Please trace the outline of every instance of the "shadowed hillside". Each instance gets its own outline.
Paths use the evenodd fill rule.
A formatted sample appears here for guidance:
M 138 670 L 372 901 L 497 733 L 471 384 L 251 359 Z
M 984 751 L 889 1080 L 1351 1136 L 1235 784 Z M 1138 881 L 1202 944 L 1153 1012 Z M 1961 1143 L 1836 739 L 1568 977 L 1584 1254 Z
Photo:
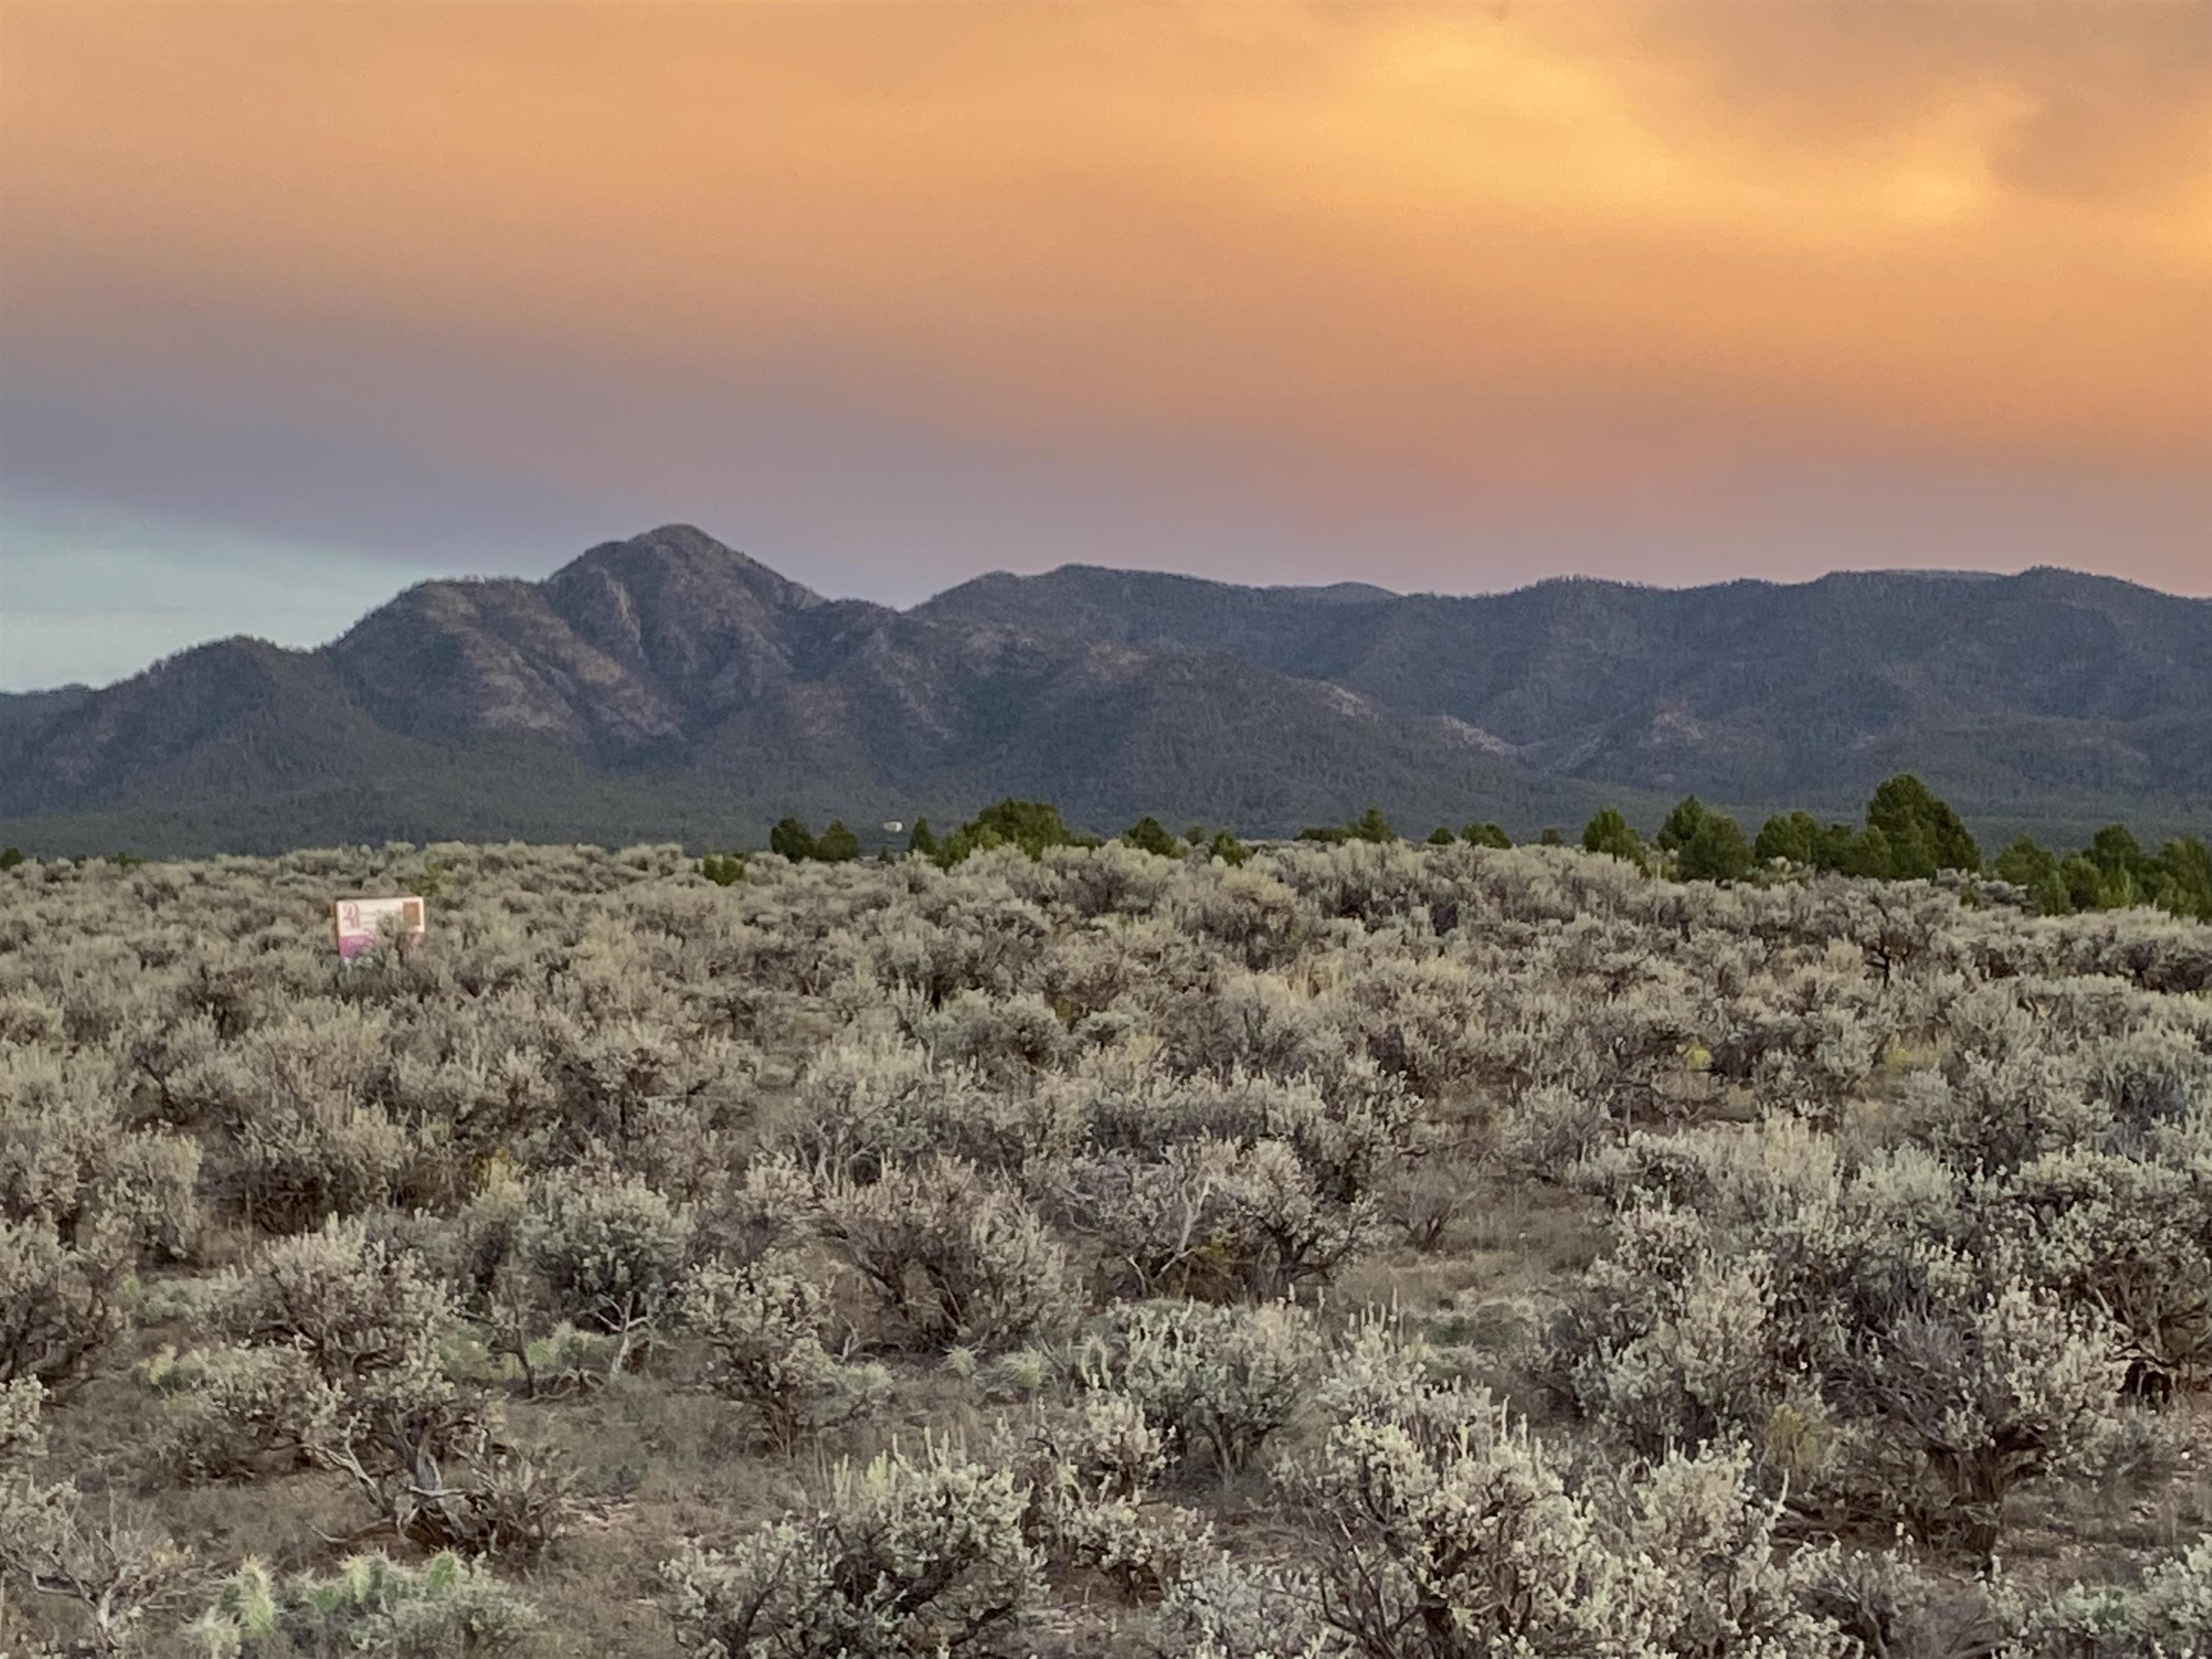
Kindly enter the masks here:
M 2045 568 L 2008 578 L 1936 573 L 1847 573 L 1797 586 L 1747 581 L 1683 591 L 1575 580 L 1482 597 L 1398 596 L 1371 589 L 1249 589 L 1181 578 L 1070 567 L 1036 578 L 989 575 L 939 595 L 916 613 L 1040 640 L 1111 639 L 1137 648 L 1209 643 L 1273 672 L 1330 682 L 1394 708 L 1464 721 L 1531 769 L 1667 792 L 1688 789 L 1737 801 L 1849 799 L 1898 769 L 1937 773 L 1957 794 L 1994 805 L 2075 795 L 2202 795 L 2212 783 L 2212 605 L 2104 579 Z
M 2066 831 L 2118 816 L 2179 826 L 2212 791 L 2212 605 L 2057 570 L 2008 578 L 1878 573 L 1671 592 L 1576 580 L 1485 598 L 1403 597 L 1364 586 L 1263 589 L 1073 566 L 1036 578 L 981 577 L 909 611 L 819 596 L 692 528 L 673 526 L 592 550 L 544 580 L 436 581 L 409 589 L 325 648 L 299 653 L 241 638 L 194 648 L 113 687 L 0 698 L 0 831 L 28 847 L 185 852 L 392 838 L 753 841 L 781 813 L 948 817 L 1006 792 L 1055 799 L 1079 821 L 1111 829 L 1145 811 L 1277 834 L 1378 804 L 1407 825 L 1493 817 L 1520 831 L 1579 822 L 1602 799 L 1647 814 L 1685 790 L 1755 811 L 1792 804 L 1847 811 L 1883 775 L 1912 769 L 1988 823 Z

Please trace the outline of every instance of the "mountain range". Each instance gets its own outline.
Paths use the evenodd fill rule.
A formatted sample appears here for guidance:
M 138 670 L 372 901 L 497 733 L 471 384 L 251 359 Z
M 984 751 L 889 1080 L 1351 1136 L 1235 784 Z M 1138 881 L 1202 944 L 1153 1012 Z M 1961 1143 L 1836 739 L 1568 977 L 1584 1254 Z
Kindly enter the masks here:
M 239 637 L 191 648 L 118 684 L 0 696 L 0 838 L 33 850 L 184 854 L 394 839 L 684 840 L 693 845 L 757 845 L 782 813 L 868 825 L 927 812 L 942 826 L 1008 793 L 1055 800 L 1073 820 L 1109 833 L 1144 812 L 1270 836 L 1381 805 L 1406 830 L 1494 818 L 1517 834 L 1576 825 L 1607 800 L 1645 820 L 1690 791 L 1750 817 L 1796 805 L 1846 817 L 1890 772 L 1916 770 L 1989 836 L 2026 828 L 2063 840 L 2120 817 L 2149 834 L 2204 828 L 2212 799 L 2212 603 L 2057 569 L 2006 576 L 1887 571 L 1667 590 L 1575 578 L 1492 596 L 1401 595 L 1373 586 L 1256 587 L 1089 567 L 976 578 L 908 611 L 823 597 L 687 526 L 593 548 L 545 580 L 447 580 L 411 587 L 323 647 L 301 652 Z

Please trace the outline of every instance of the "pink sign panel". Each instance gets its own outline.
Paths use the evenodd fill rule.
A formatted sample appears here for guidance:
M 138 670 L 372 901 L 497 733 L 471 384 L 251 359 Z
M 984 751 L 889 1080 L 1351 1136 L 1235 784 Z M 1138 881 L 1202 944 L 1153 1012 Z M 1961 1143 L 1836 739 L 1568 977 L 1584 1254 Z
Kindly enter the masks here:
M 410 939 L 421 938 L 426 931 L 424 901 L 417 896 L 347 898 L 336 901 L 333 908 L 335 939 L 339 957 L 349 962 L 386 937 Z

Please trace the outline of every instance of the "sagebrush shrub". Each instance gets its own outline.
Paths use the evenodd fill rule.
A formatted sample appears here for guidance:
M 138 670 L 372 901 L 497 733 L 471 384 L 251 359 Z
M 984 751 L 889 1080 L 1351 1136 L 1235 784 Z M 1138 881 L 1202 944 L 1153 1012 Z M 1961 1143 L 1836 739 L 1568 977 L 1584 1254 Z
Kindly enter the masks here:
M 2005 1186 L 1996 1219 L 2023 1273 L 2067 1304 L 2099 1307 L 2109 1314 L 2138 1373 L 2169 1378 L 2200 1376 L 2212 1359 L 2212 1141 L 2193 1137 L 2197 1144 L 2176 1146 L 2168 1156 L 2128 1157 L 2082 1146 L 2045 1155 L 2023 1166 Z
M 80 1376 L 122 1326 L 124 1316 L 119 1300 L 127 1264 L 111 1255 L 87 1253 L 63 1243 L 54 1222 L 42 1216 L 17 1221 L 0 1216 L 0 1383 L 30 1378 L 52 1385 Z
M 17 1459 L 37 1455 L 43 1449 L 42 1418 L 45 1390 L 36 1378 L 21 1377 L 0 1386 L 0 1467 Z
M 1752 1487 L 1742 1449 L 1670 1454 L 1626 1474 L 1626 1499 L 1574 1491 L 1547 1449 L 1480 1389 L 1431 1376 L 1425 1351 L 1373 1319 L 1362 1322 L 1322 1395 L 1331 1425 L 1322 1447 L 1286 1467 L 1284 1487 L 1308 1517 L 1315 1540 L 1315 1594 L 1322 1616 L 1362 1659 L 1476 1659 L 1540 1655 L 1680 1656 L 1847 1654 L 1835 1626 L 1808 1607 L 1797 1577 L 1776 1562 L 1774 1529 L 1780 1507 Z
M 0 1471 L 0 1582 L 72 1606 L 85 1635 L 82 1652 L 117 1656 L 142 1651 L 161 1615 L 186 1594 L 197 1571 L 191 1556 L 137 1510 L 111 1498 L 104 1504 L 83 1496 L 70 1481 L 43 1486 L 21 1472 Z
M 1288 1470 L 1285 1489 L 1310 1517 L 1322 1616 L 1364 1659 L 1466 1659 L 1471 1656 L 1643 1655 L 1654 1625 L 1636 1564 L 1606 1546 L 1596 1516 L 1570 1491 L 1541 1447 L 1479 1392 L 1396 1389 L 1376 1395 L 1331 1427 L 1322 1448 Z
M 1658 1457 L 1672 1448 L 1748 1437 L 1757 1432 L 1778 1403 L 1786 1379 L 1778 1357 L 1771 1267 L 1764 1259 L 1729 1259 L 1718 1250 L 1707 1224 L 1694 1212 L 1655 1206 L 1630 1209 L 1615 1222 L 1613 1253 L 1593 1266 L 1553 1336 L 1556 1364 L 1576 1407 L 1622 1447 L 1641 1457 Z
M 917 1457 L 895 1451 L 863 1466 L 839 1465 L 828 1492 L 812 1511 L 769 1523 L 725 1550 L 694 1545 L 663 1565 L 671 1613 L 684 1644 L 708 1659 L 926 1659 L 975 1644 L 1026 1611 L 1042 1592 L 1042 1556 L 1023 1534 L 1025 1493 L 1011 1472 L 984 1466 L 933 1442 Z
M 274 1241 L 245 1267 L 230 1273 L 216 1318 L 223 1329 L 243 1344 L 291 1348 L 305 1357 L 322 1381 L 347 1389 L 371 1387 L 380 1375 L 437 1370 L 438 1349 L 457 1316 L 448 1287 L 428 1274 L 416 1256 L 369 1237 L 362 1224 L 332 1219 L 317 1232 Z
M 201 1157 L 198 1141 L 162 1130 L 133 1128 L 111 1103 L 118 1085 L 99 1068 L 55 1063 L 33 1052 L 0 1052 L 0 1216 L 21 1220 L 40 1216 L 52 1223 L 62 1243 L 79 1253 L 134 1266 L 143 1260 L 171 1260 L 185 1253 L 195 1221 L 194 1193 Z
M 1040 1408 L 1023 1431 L 1006 1431 L 1001 1455 L 1027 1490 L 1024 1533 L 1053 1562 L 1104 1573 L 1133 1595 L 1156 1595 L 1194 1571 L 1209 1566 L 1214 1555 L 1211 1525 L 1195 1510 L 1156 1500 L 1155 1484 L 1170 1467 L 1168 1436 L 1126 1393 L 1087 1388 L 1072 1406 Z
M 1012 1345 L 1064 1319 L 1070 1307 L 1066 1252 L 1042 1218 L 1019 1194 L 958 1159 L 941 1156 L 913 1164 L 891 1166 L 873 1183 L 836 1181 L 821 1194 L 818 1225 L 873 1291 L 902 1337 L 920 1346 L 987 1348 Z
M 550 1176 L 532 1194 L 518 1225 L 517 1252 L 543 1278 L 558 1315 L 612 1336 L 618 1344 L 613 1370 L 648 1352 L 656 1333 L 665 1325 L 688 1268 L 692 1226 L 690 1212 L 641 1181 L 588 1167 Z
M 1225 1555 L 1176 1581 L 1164 1595 L 1153 1625 L 1153 1645 L 1158 1652 L 1182 1659 L 1358 1659 L 1358 1650 L 1342 1632 L 1325 1623 L 1319 1611 L 1323 1591 L 1310 1574 L 1299 1569 L 1235 1562 Z
M 2015 1650 L 2024 1659 L 2104 1659 L 2105 1656 L 2142 1655 L 2152 1659 L 2201 1659 L 2212 1650 L 2212 1540 L 2201 1540 L 2192 1547 L 2151 1567 L 2138 1585 L 2074 1586 L 2027 1612 Z
M 225 1581 L 215 1602 L 189 1629 L 188 1636 L 208 1659 L 313 1659 L 339 1653 L 380 1653 L 415 1659 L 477 1659 L 526 1650 L 542 1623 L 526 1601 L 481 1567 L 471 1565 L 451 1553 L 440 1553 L 418 1568 L 393 1562 L 381 1554 L 353 1557 L 326 1578 L 304 1575 L 280 1580 L 258 1561 L 249 1561 Z
M 1133 1294 L 1271 1298 L 1330 1278 L 1370 1241 L 1376 1227 L 1376 1204 L 1370 1198 L 1342 1203 L 1317 1190 L 1310 1169 L 1284 1140 L 1264 1139 L 1243 1144 L 1209 1137 L 1174 1142 L 1158 1162 L 1123 1152 L 1072 1160 L 1059 1175 L 1058 1203 L 1076 1231 L 1097 1240 L 1103 1272 Z
M 1282 1302 L 1249 1307 L 1152 1301 L 1117 1308 L 1084 1358 L 1086 1378 L 1093 1388 L 1127 1397 L 1162 1436 L 1170 1461 L 1179 1467 L 1202 1455 L 1224 1473 L 1241 1469 L 1301 1410 L 1322 1370 L 1325 1341 L 1310 1310 Z
M 395 1196 L 413 1151 L 406 1129 L 392 1118 L 380 1098 L 390 1063 L 391 1032 L 386 1016 L 341 1005 L 318 1001 L 300 1003 L 281 1018 L 248 1030 L 234 1044 L 216 1049 L 169 1087 L 185 1120 L 208 1131 L 207 1171 L 211 1192 L 251 1222 L 283 1232 L 314 1226 L 331 1215 L 356 1215 Z
M 1818 1608 L 1809 1565 L 1777 1553 L 1783 1504 L 1757 1491 L 1749 1452 L 1740 1446 L 1689 1454 L 1677 1449 L 1626 1480 L 1631 1507 L 1623 1546 L 1654 1569 L 1649 1595 L 1654 1613 L 1654 1644 L 1660 1651 L 1685 1659 L 1734 1659 L 1734 1656 L 1765 1654 L 1856 1659 L 1850 1642 L 1835 1621 Z
M 457 1328 L 457 1308 L 448 1286 L 428 1275 L 415 1255 L 368 1237 L 360 1225 L 332 1220 L 321 1232 L 277 1241 L 230 1279 L 219 1321 L 245 1352 L 210 1358 L 204 1370 L 222 1385 L 210 1406 L 234 1413 L 219 1425 L 186 1427 L 182 1457 L 265 1445 L 279 1450 L 296 1433 L 309 1460 L 343 1473 L 395 1533 L 426 1547 L 535 1554 L 564 1530 L 571 1514 L 564 1474 L 556 1464 L 524 1455 L 501 1442 L 496 1407 L 477 1389 L 459 1383 L 444 1365 L 443 1346 Z M 284 1376 L 283 1364 L 260 1358 L 272 1349 L 305 1360 L 313 1388 L 296 1401 L 269 1401 L 268 1383 Z
M 300 1466 L 337 1472 L 397 1547 L 530 1553 L 559 1534 L 572 1508 L 560 1462 L 511 1443 L 501 1397 L 512 1386 L 566 1439 L 589 1413 L 648 1412 L 696 1378 L 803 1462 L 813 1435 L 881 1401 L 904 1421 L 963 1421 L 1012 1488 L 1008 1533 L 1053 1573 L 1053 1607 L 985 1620 L 969 1650 L 1076 1650 L 1152 1623 L 1162 1654 L 1215 1659 L 1558 1649 L 1785 1659 L 1828 1652 L 1826 1626 L 1892 1659 L 1992 1654 L 2052 1599 L 1975 1571 L 2027 1490 L 2080 1519 L 2039 1582 L 2130 1530 L 2092 1492 L 2185 1504 L 2185 1431 L 2211 1368 L 2212 928 L 2136 911 L 2039 919 L 2006 884 L 1893 884 L 1771 867 L 1722 890 L 1569 850 L 1363 842 L 1254 848 L 1249 862 L 1072 846 L 866 865 L 759 859 L 720 887 L 673 848 L 384 847 L 170 865 L 36 860 L 0 878 L 0 1434 L 29 1493 L 123 1572 L 139 1522 L 98 1507 L 127 1478 L 235 1480 L 295 1516 Z M 2179 1570 L 2085 1589 L 2037 1629 L 2035 1657 L 2172 1644 L 2191 1592 Z M 429 896 L 428 939 L 339 970 L 326 933 L 334 890 Z M 1452 1377 L 1551 1389 L 1571 1419 L 1540 1443 Z M 165 1337 L 187 1347 L 142 1362 L 147 1432 L 110 1436 L 113 1368 Z M 787 1595 L 749 1626 L 770 1656 L 842 1641 Z M 778 1561 L 853 1578 L 882 1553 L 823 1545 L 811 1506 Z M 1343 1325 L 1301 1310 L 1389 1273 L 1405 1311 Z M 1519 1613 L 1431 1624 L 1436 1582 L 1478 1607 L 1503 1583 Z M 1462 1499 L 1526 1523 L 1516 1553 L 1446 1512 Z M 1399 1277 L 1376 1219 L 1435 1255 Z M 954 1613 L 884 1640 L 961 1645 Z M 670 1361 L 580 1407 L 649 1346 Z M 1359 1597 L 1408 1615 L 1385 1632 L 1347 1618 Z M 1358 1501 L 1316 1502 L 1316 1468 Z M 1548 1352 L 1525 1345 L 1564 1301 Z
M 314 1449 L 343 1431 L 349 1402 L 343 1387 L 321 1375 L 307 1355 L 289 1344 L 233 1345 L 199 1350 L 180 1357 L 167 1352 L 143 1368 L 147 1383 L 167 1397 L 168 1409 L 159 1437 L 158 1453 L 175 1477 L 184 1481 L 247 1480 L 275 1468 L 313 1462 Z
M 2007 1496 L 2023 1481 L 2086 1468 L 2116 1431 L 2122 1366 L 2106 1331 L 2086 1314 L 2069 1313 L 2015 1284 L 1959 1312 L 1902 1318 L 1872 1348 L 1865 1384 L 1874 1405 L 1882 1485 L 1924 1536 L 1951 1537 L 1986 1555 L 2002 1531 Z
M 824 1346 L 829 1293 L 807 1261 L 793 1254 L 776 1253 L 738 1264 L 714 1263 L 697 1271 L 686 1287 L 681 1308 L 685 1326 L 706 1344 L 712 1356 L 708 1386 L 750 1408 L 769 1442 L 788 1453 L 805 1437 L 851 1413 L 868 1399 L 872 1378 L 833 1357 Z

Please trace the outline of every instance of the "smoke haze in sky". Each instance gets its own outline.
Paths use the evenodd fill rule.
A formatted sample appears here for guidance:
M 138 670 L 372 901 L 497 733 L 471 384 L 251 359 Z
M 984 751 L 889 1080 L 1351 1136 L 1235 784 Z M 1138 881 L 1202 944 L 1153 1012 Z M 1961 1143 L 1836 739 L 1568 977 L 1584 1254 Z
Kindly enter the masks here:
M 144 5 L 12 0 L 0 27 L 0 684 L 110 680 L 191 641 L 240 629 L 312 643 L 405 582 L 432 574 L 545 572 L 597 540 L 685 519 L 823 590 L 905 603 L 979 571 L 1084 560 L 1258 581 L 1370 580 L 1400 588 L 1487 591 L 1568 571 L 1673 584 L 1871 566 L 2080 567 L 2197 594 L 2212 591 L 2212 14 L 2205 4 L 1259 6 Z

